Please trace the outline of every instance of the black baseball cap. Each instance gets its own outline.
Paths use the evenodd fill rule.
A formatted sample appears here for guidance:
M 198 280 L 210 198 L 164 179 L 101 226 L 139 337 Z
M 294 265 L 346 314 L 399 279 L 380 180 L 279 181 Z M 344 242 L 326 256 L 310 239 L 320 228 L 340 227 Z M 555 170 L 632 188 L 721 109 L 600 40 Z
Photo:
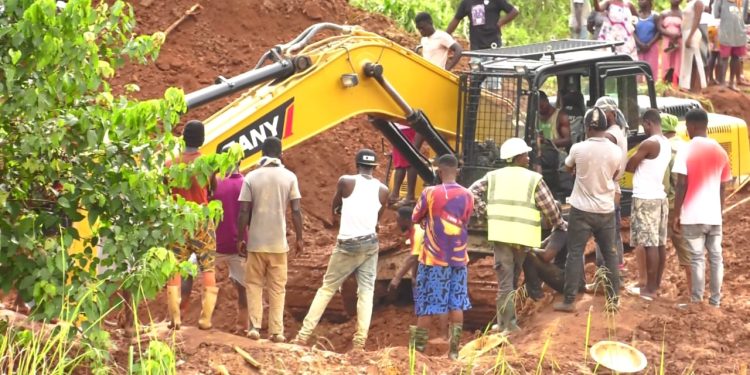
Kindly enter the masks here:
M 360 149 L 356 155 L 356 164 L 360 165 L 371 166 L 376 166 L 378 165 L 377 161 L 377 157 L 376 153 L 372 150 L 368 149 Z

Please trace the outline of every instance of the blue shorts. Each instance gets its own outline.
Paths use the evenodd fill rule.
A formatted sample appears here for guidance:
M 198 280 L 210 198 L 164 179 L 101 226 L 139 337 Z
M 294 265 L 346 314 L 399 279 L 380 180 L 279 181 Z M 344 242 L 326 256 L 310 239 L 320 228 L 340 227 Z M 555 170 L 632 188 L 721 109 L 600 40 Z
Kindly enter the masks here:
M 419 263 L 417 272 L 415 294 L 414 298 L 415 302 L 415 312 L 417 316 L 425 316 L 445 314 L 450 311 L 467 310 L 471 308 L 471 304 L 468 297 L 467 278 L 467 267 L 439 266 L 430 266 Z

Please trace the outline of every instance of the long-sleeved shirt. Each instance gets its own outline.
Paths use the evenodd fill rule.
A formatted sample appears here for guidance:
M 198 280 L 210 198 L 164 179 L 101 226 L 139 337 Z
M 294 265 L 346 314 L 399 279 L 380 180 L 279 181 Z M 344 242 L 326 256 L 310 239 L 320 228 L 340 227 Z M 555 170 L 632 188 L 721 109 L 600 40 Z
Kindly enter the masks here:
M 553 229 L 567 230 L 567 223 L 562 217 L 562 215 L 550 190 L 544 181 L 540 180 L 535 190 L 535 204 L 540 211 L 544 219 L 551 225 Z M 469 189 L 474 197 L 474 215 L 481 218 L 486 218 L 487 212 L 487 199 L 488 179 L 486 175 L 484 177 L 474 182 Z

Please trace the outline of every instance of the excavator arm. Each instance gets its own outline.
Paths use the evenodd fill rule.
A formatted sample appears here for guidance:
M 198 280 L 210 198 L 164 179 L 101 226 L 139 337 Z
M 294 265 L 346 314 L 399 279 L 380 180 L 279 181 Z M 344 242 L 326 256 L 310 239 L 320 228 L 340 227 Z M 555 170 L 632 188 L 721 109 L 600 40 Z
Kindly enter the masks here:
M 261 58 L 256 68 L 231 79 L 220 77 L 216 84 L 186 95 L 189 110 L 219 98 L 243 91 L 241 96 L 206 120 L 206 141 L 201 151 L 205 153 L 221 152 L 236 143 L 245 150 L 240 169 L 247 170 L 259 160 L 261 143 L 269 136 L 280 137 L 286 150 L 355 116 L 367 115 L 372 123 L 416 168 L 424 181 L 433 182 L 434 175 L 426 158 L 415 149 L 395 126 L 395 122 L 411 126 L 424 137 L 427 144 L 439 155 L 454 152 L 449 144 L 455 144 L 458 125 L 458 77 L 432 64 L 415 53 L 387 39 L 359 28 L 326 24 L 319 24 L 310 27 L 292 42 L 275 47 Z M 321 31 L 342 33 L 308 44 Z M 343 146 L 349 139 L 341 139 Z

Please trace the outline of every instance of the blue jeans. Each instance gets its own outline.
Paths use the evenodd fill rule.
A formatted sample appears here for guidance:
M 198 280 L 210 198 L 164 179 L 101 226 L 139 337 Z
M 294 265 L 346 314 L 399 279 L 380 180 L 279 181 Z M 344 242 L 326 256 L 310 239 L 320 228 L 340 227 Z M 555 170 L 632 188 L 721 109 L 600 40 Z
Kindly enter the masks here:
M 720 306 L 721 290 L 723 279 L 723 262 L 721 242 L 722 240 L 722 225 L 698 225 L 682 225 L 682 234 L 688 245 L 691 258 L 690 262 L 692 278 L 692 284 L 691 299 L 694 303 L 702 301 L 705 288 L 705 255 L 707 250 L 710 269 L 710 279 L 709 281 L 710 293 L 709 303 L 716 306 Z
M 327 270 L 323 279 L 323 284 L 318 290 L 311 304 L 310 309 L 297 336 L 303 340 L 307 340 L 313 332 L 331 299 L 342 284 L 351 274 L 355 273 L 358 285 L 357 316 L 357 326 L 353 341 L 357 344 L 364 345 L 368 335 L 373 305 L 374 288 L 376 277 L 379 243 L 377 237 L 373 236 L 369 239 L 358 241 L 339 241 L 331 256 Z

